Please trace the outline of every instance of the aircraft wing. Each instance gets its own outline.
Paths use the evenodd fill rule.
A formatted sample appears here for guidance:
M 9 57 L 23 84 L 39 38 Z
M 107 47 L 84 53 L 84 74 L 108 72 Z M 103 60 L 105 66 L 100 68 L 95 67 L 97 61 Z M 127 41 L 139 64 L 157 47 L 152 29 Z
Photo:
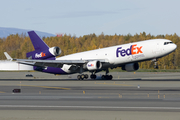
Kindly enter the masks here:
M 59 68 L 63 66 L 63 64 L 72 65 L 80 66 L 84 64 L 89 62 L 90 61 L 99 61 L 103 63 L 106 62 L 108 62 L 108 60 L 104 59 L 98 59 L 82 60 L 40 60 L 24 59 L 13 59 L 16 61 L 21 64 L 31 65 L 32 66 L 47 67 L 53 67 L 58 68 L 59 66 Z

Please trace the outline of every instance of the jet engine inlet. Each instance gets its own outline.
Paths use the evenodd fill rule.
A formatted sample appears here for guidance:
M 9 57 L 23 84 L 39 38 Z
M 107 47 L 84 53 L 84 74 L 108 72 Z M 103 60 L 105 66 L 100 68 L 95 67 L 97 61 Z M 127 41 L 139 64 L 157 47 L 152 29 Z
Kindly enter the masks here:
M 52 55 L 57 56 L 61 54 L 61 49 L 58 47 L 53 47 L 49 49 L 49 50 Z
M 139 69 L 139 64 L 137 63 L 129 63 L 131 64 L 127 64 L 122 67 L 122 70 L 125 70 L 129 72 L 134 71 Z

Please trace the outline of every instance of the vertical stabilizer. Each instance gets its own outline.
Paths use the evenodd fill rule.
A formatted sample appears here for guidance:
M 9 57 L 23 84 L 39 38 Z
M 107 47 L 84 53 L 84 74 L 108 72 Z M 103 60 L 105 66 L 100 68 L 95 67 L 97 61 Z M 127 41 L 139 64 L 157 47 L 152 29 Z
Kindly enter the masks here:
M 48 45 L 33 31 L 29 31 L 28 33 L 30 38 L 35 50 L 27 53 L 26 56 L 28 59 L 43 59 L 41 55 L 43 51 L 48 51 L 49 49 Z
M 48 45 L 45 43 L 44 42 L 34 31 L 29 31 L 28 33 L 34 47 L 35 51 L 40 51 L 44 50 L 49 49 Z

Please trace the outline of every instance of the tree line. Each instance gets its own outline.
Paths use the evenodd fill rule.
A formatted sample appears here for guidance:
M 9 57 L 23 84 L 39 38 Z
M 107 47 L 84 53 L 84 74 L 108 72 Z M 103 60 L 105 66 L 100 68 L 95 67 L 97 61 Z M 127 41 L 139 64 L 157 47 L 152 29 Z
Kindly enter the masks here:
M 145 32 L 142 33 L 133 35 L 129 34 L 125 35 L 116 35 L 118 34 L 112 35 L 105 35 L 102 33 L 99 35 L 94 34 L 85 35 L 81 37 L 72 36 L 70 35 L 66 35 L 58 37 L 59 36 L 53 37 L 44 37 L 42 38 L 46 44 L 50 47 L 52 47 L 57 46 L 61 48 L 62 52 L 60 56 L 62 56 L 74 53 L 85 51 L 102 48 L 117 45 L 145 40 L 152 39 L 161 38 L 170 40 L 177 45 L 177 49 L 175 51 L 168 55 L 159 59 L 158 60 L 157 64 L 158 62 L 159 69 L 179 69 L 180 65 L 180 59 L 179 55 L 180 51 L 180 38 L 176 33 L 171 35 L 165 34 L 167 35 L 159 35 L 155 36 L 150 34 L 146 34 Z M 13 35 L 9 35 L 8 37 L 4 38 L 0 38 L 0 57 L 1 61 L 6 59 L 4 55 L 5 51 L 9 53 L 11 57 L 16 58 L 26 59 L 26 53 L 34 50 L 34 49 L 29 37 L 24 34 L 18 35 L 20 34 L 17 34 Z M 140 62 L 139 64 L 141 69 L 153 69 L 155 64 L 151 61 L 146 61 L 144 62 Z

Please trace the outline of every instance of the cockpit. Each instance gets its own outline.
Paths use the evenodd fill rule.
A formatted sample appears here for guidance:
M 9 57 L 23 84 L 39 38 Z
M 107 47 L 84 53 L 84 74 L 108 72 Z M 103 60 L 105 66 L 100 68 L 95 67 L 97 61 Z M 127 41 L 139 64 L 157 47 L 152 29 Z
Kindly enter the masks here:
M 164 42 L 164 45 L 171 44 L 173 44 L 173 42 Z

